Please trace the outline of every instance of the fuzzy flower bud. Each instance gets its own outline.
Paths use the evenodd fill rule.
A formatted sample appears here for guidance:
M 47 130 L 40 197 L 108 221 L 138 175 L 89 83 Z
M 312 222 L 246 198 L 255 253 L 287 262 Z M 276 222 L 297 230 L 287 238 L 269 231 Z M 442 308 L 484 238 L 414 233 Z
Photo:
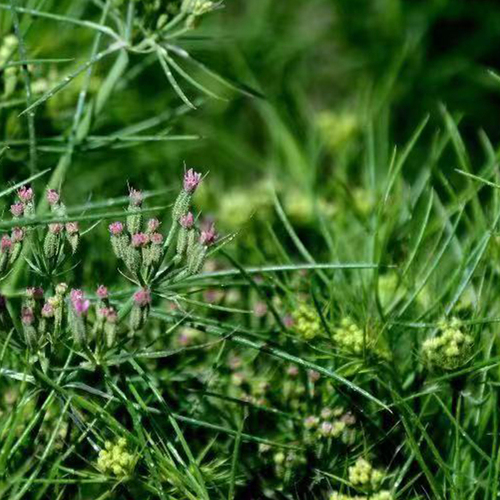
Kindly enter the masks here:
M 151 302 L 152 300 L 150 291 L 147 289 L 142 289 L 134 293 L 133 299 L 134 297 L 134 303 L 138 306 L 142 308 L 148 306 Z
M 79 231 L 79 226 L 78 222 L 67 222 L 65 226 L 66 232 L 70 235 L 74 235 L 78 233 Z
M 11 236 L 12 242 L 16 243 L 21 242 L 24 238 L 24 229 L 17 227 L 13 229 L 12 232 Z
M 26 203 L 27 203 L 33 200 L 34 194 L 32 188 L 28 186 L 22 186 L 17 192 L 17 194 L 21 202 Z
M 118 222 L 111 223 L 109 226 L 109 230 L 111 235 L 113 236 L 117 236 L 122 234 L 124 229 L 124 227 L 122 223 L 117 221 Z
M 60 296 L 64 296 L 66 294 L 68 287 L 69 286 L 65 283 L 60 283 L 56 285 L 55 290 L 56 294 Z
M 129 192 L 129 196 L 130 206 L 135 207 L 141 207 L 144 198 L 143 195 L 142 191 L 138 190 L 133 189 L 135 188 L 130 188 Z
M 185 173 L 183 181 L 183 186 L 185 191 L 190 194 L 194 193 L 201 181 L 201 174 L 196 172 L 191 168 Z
M 158 219 L 154 218 L 150 218 L 152 219 L 149 219 L 147 225 L 147 229 L 149 233 L 155 233 L 158 229 L 161 223 L 160 223 Z
M 103 300 L 108 299 L 109 293 L 108 294 L 108 290 L 104 285 L 100 285 L 97 289 L 96 293 L 99 298 L 99 299 Z
M 206 228 L 202 230 L 200 237 L 200 243 L 204 246 L 208 247 L 214 244 L 217 238 L 217 234 L 215 230 L 215 227 L 213 223 L 210 223 Z
M 137 233 L 132 235 L 132 246 L 135 248 L 145 247 L 149 242 L 149 237 L 147 234 L 143 233 Z
M 35 300 L 42 300 L 44 296 L 44 290 L 40 287 L 28 287 L 26 290 L 26 294 L 27 298 Z
M 49 204 L 52 206 L 56 205 L 59 201 L 60 199 L 60 195 L 58 191 L 54 189 L 48 189 L 46 194 L 46 198 Z
M 42 316 L 45 318 L 49 318 L 53 317 L 55 312 L 54 309 L 53 305 L 49 302 L 48 302 L 46 303 L 45 303 L 41 311 Z
M 49 226 L 48 228 L 50 233 L 54 235 L 58 235 L 59 234 L 63 231 L 64 227 L 63 224 L 57 223 L 52 223 L 54 224 L 49 224 Z
M 18 202 L 12 205 L 11 204 L 10 210 L 12 214 L 15 218 L 19 218 L 23 216 L 25 207 L 24 203 Z
M 7 253 L 11 250 L 12 246 L 12 242 L 11 238 L 7 235 L 3 235 L 0 241 L 0 249 L 1 253 Z
M 194 217 L 192 213 L 193 212 L 188 212 L 188 213 L 180 217 L 179 222 L 182 227 L 186 229 L 191 229 L 194 225 Z
M 153 233 L 150 238 L 151 243 L 154 245 L 162 245 L 163 241 L 163 235 L 159 233 Z
M 35 322 L 35 317 L 32 308 L 28 307 L 23 307 L 21 313 L 21 320 L 24 326 L 25 325 L 31 325 Z

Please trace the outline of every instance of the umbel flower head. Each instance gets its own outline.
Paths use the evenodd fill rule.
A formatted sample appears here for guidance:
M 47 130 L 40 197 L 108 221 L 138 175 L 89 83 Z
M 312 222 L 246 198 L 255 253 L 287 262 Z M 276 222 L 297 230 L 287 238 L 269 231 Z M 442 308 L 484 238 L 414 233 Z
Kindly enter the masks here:
M 105 444 L 105 449 L 100 451 L 97 461 L 97 466 L 99 470 L 105 474 L 111 474 L 120 477 L 130 475 L 133 470 L 136 461 L 134 456 L 128 452 L 126 446 L 127 444 L 125 438 L 121 438 L 114 444 L 108 440 Z
M 313 307 L 306 304 L 302 304 L 292 313 L 293 321 L 293 327 L 298 334 L 305 340 L 311 340 L 318 336 L 321 332 L 321 321 L 317 312 Z
M 464 365 L 469 359 L 472 353 L 473 343 L 473 338 L 461 330 L 461 322 L 456 318 L 452 318 L 451 321 L 442 321 L 439 326 L 440 333 L 435 337 L 425 340 L 422 347 L 422 351 L 424 358 L 429 366 L 446 370 L 454 370 Z

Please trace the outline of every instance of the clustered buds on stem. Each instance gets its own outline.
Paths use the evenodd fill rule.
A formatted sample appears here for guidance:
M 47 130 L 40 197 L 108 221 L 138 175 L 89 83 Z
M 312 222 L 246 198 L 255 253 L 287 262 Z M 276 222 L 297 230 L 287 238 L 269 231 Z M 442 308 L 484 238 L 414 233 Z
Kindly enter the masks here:
M 134 304 L 133 305 L 130 317 L 130 327 L 133 332 L 140 330 L 143 327 L 147 320 L 149 315 L 150 305 L 152 301 L 151 294 L 150 290 L 146 288 L 138 290 L 134 295 L 133 300 Z

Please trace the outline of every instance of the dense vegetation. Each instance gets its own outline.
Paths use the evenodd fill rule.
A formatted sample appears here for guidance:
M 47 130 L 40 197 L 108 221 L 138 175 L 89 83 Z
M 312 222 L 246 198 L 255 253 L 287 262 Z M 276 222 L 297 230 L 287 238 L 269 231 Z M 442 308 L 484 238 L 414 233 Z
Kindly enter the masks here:
M 500 278 L 500 182 L 498 141 L 500 5 L 493 1 L 404 0 L 225 0 L 9 0 L 0 4 L 1 137 L 0 304 L 0 499 L 143 499 L 494 500 L 500 487 L 498 289 Z

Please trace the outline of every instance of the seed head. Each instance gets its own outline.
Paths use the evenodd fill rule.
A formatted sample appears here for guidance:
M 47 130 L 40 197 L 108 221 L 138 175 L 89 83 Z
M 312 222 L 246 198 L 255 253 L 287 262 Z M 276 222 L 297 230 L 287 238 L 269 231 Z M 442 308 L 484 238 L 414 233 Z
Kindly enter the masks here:
M 147 306 L 150 304 L 152 300 L 150 291 L 147 289 L 141 289 L 135 293 L 133 297 L 134 299 L 135 304 L 142 308 Z
M 34 196 L 34 193 L 31 187 L 27 186 L 22 186 L 17 192 L 19 198 L 21 202 L 26 203 L 31 202 Z
M 149 242 L 149 237 L 147 234 L 143 233 L 137 233 L 133 235 L 132 236 L 132 246 L 136 248 L 145 247 Z
M 194 217 L 192 213 L 188 211 L 188 213 L 180 217 L 179 222 L 182 227 L 186 229 L 191 229 L 194 225 Z
M 184 178 L 183 185 L 185 191 L 190 194 L 194 192 L 201 181 L 201 174 L 196 172 L 191 168 L 184 174 Z
M 121 234 L 122 234 L 124 228 L 123 223 L 122 223 L 118 221 L 116 222 L 114 222 L 109 225 L 109 230 L 112 236 L 117 236 Z
M 23 216 L 25 207 L 23 203 L 19 202 L 15 203 L 16 204 L 11 205 L 10 210 L 13 216 L 17 218 Z
M 60 195 L 58 191 L 54 189 L 48 189 L 46 194 L 46 198 L 49 204 L 52 206 L 56 205 L 59 201 L 60 199 Z

